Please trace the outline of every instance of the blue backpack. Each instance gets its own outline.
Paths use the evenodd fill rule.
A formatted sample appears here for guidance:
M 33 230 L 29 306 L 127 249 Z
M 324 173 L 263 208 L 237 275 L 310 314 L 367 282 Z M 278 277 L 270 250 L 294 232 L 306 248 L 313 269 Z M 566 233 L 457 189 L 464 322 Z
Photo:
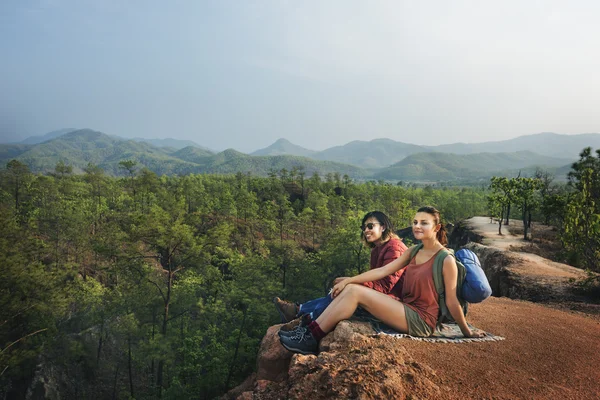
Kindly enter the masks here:
M 470 303 L 478 303 L 483 301 L 489 297 L 492 293 L 492 290 L 478 258 L 474 252 L 468 249 L 463 248 L 455 253 L 456 260 L 462 263 L 466 269 L 466 275 L 462 286 L 461 293 L 463 299 Z

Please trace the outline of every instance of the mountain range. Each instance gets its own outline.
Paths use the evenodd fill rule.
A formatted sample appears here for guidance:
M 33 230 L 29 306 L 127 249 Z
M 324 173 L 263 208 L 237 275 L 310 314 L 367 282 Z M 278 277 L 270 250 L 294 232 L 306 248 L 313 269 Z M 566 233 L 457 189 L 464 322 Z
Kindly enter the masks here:
M 583 147 L 600 148 L 600 134 L 564 135 L 544 133 L 519 137 L 511 140 L 470 144 L 460 143 L 436 146 L 422 146 L 385 139 L 377 139 L 370 141 L 355 141 L 321 151 L 313 151 L 294 144 L 285 139 L 279 139 L 269 147 L 247 154 L 231 149 L 216 153 L 193 142 L 175 139 L 126 139 L 87 129 L 64 129 L 28 139 L 18 143 L 0 145 L 0 162 L 5 164 L 12 159 L 23 161 L 34 172 L 48 172 L 53 170 L 57 162 L 61 160 L 74 167 L 75 172 L 82 172 L 89 162 L 99 166 L 109 174 L 118 175 L 123 173 L 119 166 L 121 160 L 135 160 L 139 168 L 147 168 L 158 174 L 225 173 L 249 172 L 256 175 L 266 176 L 274 170 L 301 168 L 308 177 L 315 172 L 320 174 L 337 173 L 359 180 L 412 181 L 424 182 L 457 181 L 466 183 L 487 180 L 493 175 L 514 176 L 521 171 L 523 175 L 530 175 L 538 167 L 545 169 L 563 179 Z
M 295 145 L 284 139 L 280 139 L 270 146 L 256 151 L 251 154 L 270 155 L 281 154 L 306 156 L 320 160 L 327 160 L 351 164 L 365 168 L 381 168 L 391 166 L 412 154 L 429 152 L 450 153 L 461 155 L 480 153 L 508 153 L 522 151 L 530 151 L 543 156 L 572 160 L 576 160 L 582 149 L 589 146 L 595 149 L 600 147 L 600 134 L 595 133 L 574 135 L 564 135 L 553 133 L 539 133 L 502 141 L 493 141 L 478 143 L 458 143 L 433 146 L 422 146 L 400 142 L 389 139 L 376 139 L 369 141 L 353 141 L 341 146 L 335 146 L 319 152 L 306 149 Z

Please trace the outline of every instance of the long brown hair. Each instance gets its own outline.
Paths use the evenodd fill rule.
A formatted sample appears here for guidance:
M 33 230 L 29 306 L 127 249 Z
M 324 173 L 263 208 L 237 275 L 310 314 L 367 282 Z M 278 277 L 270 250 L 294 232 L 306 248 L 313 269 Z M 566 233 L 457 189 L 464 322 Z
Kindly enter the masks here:
M 429 206 L 425 206 L 418 209 L 417 212 L 424 212 L 429 214 L 433 216 L 435 225 L 440 225 L 440 229 L 438 231 L 436 235 L 437 240 L 444 246 L 448 245 L 447 234 L 445 226 L 441 221 L 440 213 L 435 207 Z

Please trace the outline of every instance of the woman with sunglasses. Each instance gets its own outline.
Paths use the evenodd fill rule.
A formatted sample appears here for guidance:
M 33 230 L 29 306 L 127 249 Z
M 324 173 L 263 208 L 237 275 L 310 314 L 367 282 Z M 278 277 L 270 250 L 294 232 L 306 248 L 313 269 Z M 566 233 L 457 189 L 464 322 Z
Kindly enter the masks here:
M 411 251 L 406 251 L 402 256 L 381 268 L 376 268 L 351 278 L 346 278 L 336 283 L 332 290 L 333 301 L 323 313 L 306 327 L 300 327 L 288 334 L 279 336 L 283 346 L 291 351 L 304 354 L 317 354 L 319 342 L 327 333 L 332 331 L 339 322 L 350 317 L 359 306 L 394 329 L 415 336 L 431 336 L 436 326 L 439 310 L 439 300 L 433 279 L 433 263 L 438 252 L 444 248 L 447 243 L 445 227 L 441 224 L 439 211 L 432 207 L 420 207 L 414 218 L 412 228 L 415 239 L 420 240 L 424 246 L 411 258 Z M 448 255 L 443 262 L 442 273 L 445 289 L 447 307 L 465 337 L 482 337 L 486 333 L 475 329 L 471 330 L 467 323 L 456 294 L 458 271 L 454 256 Z M 376 291 L 364 287 L 363 283 L 380 279 L 405 268 L 399 301 Z
M 361 225 L 361 239 L 371 249 L 370 264 L 371 269 L 380 268 L 398 258 L 407 248 L 401 240 L 394 232 L 392 223 L 387 215 L 379 211 L 373 211 L 368 213 L 363 217 Z M 283 323 L 288 322 L 301 316 L 308 315 L 312 321 L 321 314 L 334 299 L 329 293 L 327 296 L 306 302 L 298 305 L 275 297 L 274 302 Z M 382 293 L 397 297 L 399 293 L 394 293 L 394 287 L 402 275 L 403 270 L 398 270 L 392 274 L 370 281 L 364 281 L 362 285 Z M 334 285 L 348 278 L 342 277 L 335 280 Z

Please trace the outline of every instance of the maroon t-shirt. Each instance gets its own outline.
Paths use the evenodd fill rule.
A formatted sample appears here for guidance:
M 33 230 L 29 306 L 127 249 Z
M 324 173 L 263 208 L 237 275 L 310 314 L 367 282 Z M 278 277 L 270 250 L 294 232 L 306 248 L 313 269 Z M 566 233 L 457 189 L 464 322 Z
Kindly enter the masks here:
M 398 258 L 407 250 L 407 246 L 398 238 L 394 237 L 389 240 L 385 243 L 379 246 L 374 247 L 371 251 L 370 266 L 371 269 L 383 267 L 392 261 Z M 403 268 L 395 273 L 376 281 L 363 283 L 363 285 L 371 288 L 386 294 L 390 294 L 390 293 L 402 275 L 405 269 Z M 395 295 L 394 297 L 399 297 L 399 295 Z
M 423 264 L 416 264 L 416 257 L 412 259 L 405 269 L 402 286 L 401 301 L 419 314 L 426 324 L 435 330 L 439 309 L 439 301 L 433 278 L 433 265 L 438 252 Z

